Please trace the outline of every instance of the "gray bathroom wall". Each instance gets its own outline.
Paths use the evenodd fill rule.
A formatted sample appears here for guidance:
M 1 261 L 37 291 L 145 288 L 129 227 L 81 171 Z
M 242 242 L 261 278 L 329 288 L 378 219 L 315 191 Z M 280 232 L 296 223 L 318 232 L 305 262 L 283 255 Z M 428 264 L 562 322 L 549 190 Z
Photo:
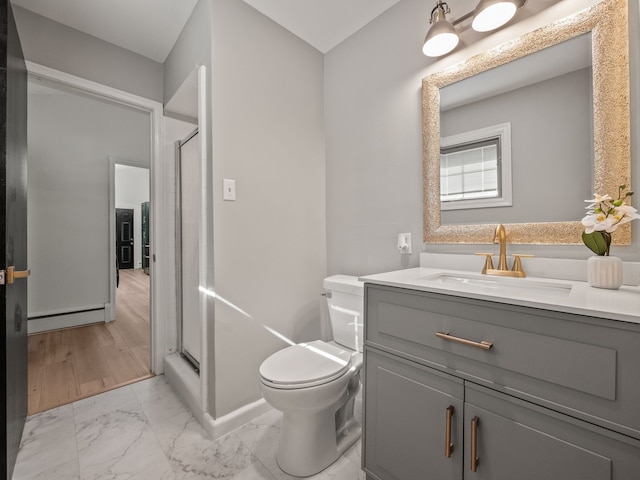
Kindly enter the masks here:
M 325 103 L 327 194 L 327 247 L 329 273 L 366 274 L 417 266 L 422 242 L 422 194 L 421 73 L 433 60 L 422 55 L 421 48 L 432 5 L 421 0 L 402 0 L 325 55 Z M 413 254 L 400 256 L 397 247 L 397 233 L 412 233 Z
M 26 60 L 143 97 L 161 102 L 163 98 L 163 65 L 147 58 L 51 20 L 20 7 L 13 6 L 19 33 Z
M 418 0 L 402 0 L 396 5 L 332 50 L 325 56 L 326 165 L 327 171 L 327 239 L 328 273 L 364 274 L 417 266 L 420 251 L 456 253 L 472 253 L 492 248 L 487 245 L 445 245 L 423 244 L 422 153 L 422 109 L 421 90 L 422 78 L 440 65 L 446 66 L 478 52 L 486 42 L 506 41 L 519 34 L 519 23 L 488 36 L 479 36 L 468 31 L 462 34 L 463 47 L 450 58 L 436 62 L 422 55 L 421 47 L 427 28 L 431 5 Z M 640 165 L 638 141 L 640 137 L 639 116 L 640 70 L 638 53 L 640 40 L 638 2 L 630 2 L 632 146 L 632 183 L 640 186 Z M 551 246 L 519 245 L 510 247 L 510 251 L 533 254 L 544 257 L 587 258 L 591 252 L 584 246 Z M 638 261 L 640 257 L 640 222 L 633 222 L 634 243 L 628 247 L 615 247 L 615 254 L 627 260 Z M 400 256 L 396 247 L 397 233 L 412 232 L 414 255 Z M 472 9 L 476 2 L 457 2 L 455 17 Z M 528 7 L 543 7 L 537 2 L 526 2 Z
M 216 301 L 214 344 L 208 348 L 215 353 L 215 416 L 219 417 L 261 397 L 258 381 L 258 369 L 262 361 L 275 351 L 288 345 L 264 327 L 296 342 L 320 338 L 321 334 L 321 289 L 326 270 L 324 129 L 323 120 L 323 55 L 243 2 L 235 0 L 212 1 L 213 89 L 213 172 L 215 292 L 226 301 Z M 222 200 L 222 181 L 225 177 L 236 181 L 237 200 L 233 202 Z

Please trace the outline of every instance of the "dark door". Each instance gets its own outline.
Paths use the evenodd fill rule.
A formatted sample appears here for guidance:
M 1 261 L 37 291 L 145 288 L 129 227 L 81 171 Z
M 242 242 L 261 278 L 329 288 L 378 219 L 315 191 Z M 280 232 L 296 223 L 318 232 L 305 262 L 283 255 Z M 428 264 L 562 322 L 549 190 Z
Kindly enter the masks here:
M 0 0 L 0 116 L 0 230 L 0 274 L 0 310 L 4 318 L 1 325 L 3 351 L 0 357 L 0 374 L 3 389 L 1 415 L 4 428 L 1 451 L 2 463 L 0 477 L 11 479 L 27 412 L 27 193 L 27 78 L 25 64 L 9 0 Z
M 122 209 L 116 208 L 116 253 L 120 269 L 129 269 L 134 268 L 134 209 Z
M 150 259 L 150 230 L 149 226 L 150 208 L 150 202 L 144 202 L 141 204 L 142 230 L 141 236 L 142 242 L 142 267 L 145 273 L 149 275 Z

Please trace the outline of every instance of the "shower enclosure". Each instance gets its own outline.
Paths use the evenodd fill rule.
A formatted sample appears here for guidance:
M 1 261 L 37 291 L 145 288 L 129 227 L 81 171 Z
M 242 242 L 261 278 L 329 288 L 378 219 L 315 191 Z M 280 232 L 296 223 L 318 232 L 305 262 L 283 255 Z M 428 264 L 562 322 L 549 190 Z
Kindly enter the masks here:
M 197 371 L 199 371 L 201 358 L 201 327 L 199 279 L 200 272 L 199 263 L 199 226 L 201 194 L 201 173 L 200 160 L 198 156 L 198 133 L 197 129 L 184 139 L 177 143 L 177 202 L 176 237 L 178 297 L 178 346 L 180 354 L 190 362 Z

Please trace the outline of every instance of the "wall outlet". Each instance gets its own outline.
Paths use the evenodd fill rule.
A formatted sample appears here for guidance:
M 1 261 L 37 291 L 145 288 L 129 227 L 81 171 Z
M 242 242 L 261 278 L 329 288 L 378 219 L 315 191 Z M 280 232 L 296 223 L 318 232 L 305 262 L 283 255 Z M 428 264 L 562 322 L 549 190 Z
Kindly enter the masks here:
M 402 254 L 412 254 L 411 237 L 411 233 L 402 233 L 398 234 L 397 247 L 401 255 Z

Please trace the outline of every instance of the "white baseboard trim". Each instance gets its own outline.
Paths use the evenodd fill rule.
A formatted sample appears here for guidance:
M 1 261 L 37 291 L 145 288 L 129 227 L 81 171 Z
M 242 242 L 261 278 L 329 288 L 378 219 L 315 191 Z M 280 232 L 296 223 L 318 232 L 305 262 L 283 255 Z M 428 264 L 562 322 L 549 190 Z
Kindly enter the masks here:
M 215 419 L 208 413 L 205 412 L 202 424 L 209 435 L 214 439 L 216 439 L 248 423 L 262 414 L 272 410 L 272 407 L 262 398 L 252 403 L 239 408 L 230 413 L 219 418 Z
M 164 374 L 166 379 L 181 399 L 191 411 L 200 424 L 203 424 L 203 410 L 200 403 L 200 377 L 188 363 L 179 354 L 175 353 L 164 357 Z
M 247 423 L 273 408 L 262 398 L 252 403 L 239 408 L 228 414 L 216 419 L 214 418 L 200 406 L 200 377 L 180 354 L 171 354 L 164 357 L 164 376 L 198 421 L 212 438 L 216 439 Z
M 105 303 L 104 319 L 105 323 L 111 322 L 115 320 L 116 316 L 116 313 L 115 306 L 110 303 Z
M 28 334 L 33 334 L 93 324 L 105 322 L 105 310 L 103 309 L 80 312 L 72 312 L 65 314 L 57 314 L 54 316 L 28 319 L 28 323 L 27 330 Z

